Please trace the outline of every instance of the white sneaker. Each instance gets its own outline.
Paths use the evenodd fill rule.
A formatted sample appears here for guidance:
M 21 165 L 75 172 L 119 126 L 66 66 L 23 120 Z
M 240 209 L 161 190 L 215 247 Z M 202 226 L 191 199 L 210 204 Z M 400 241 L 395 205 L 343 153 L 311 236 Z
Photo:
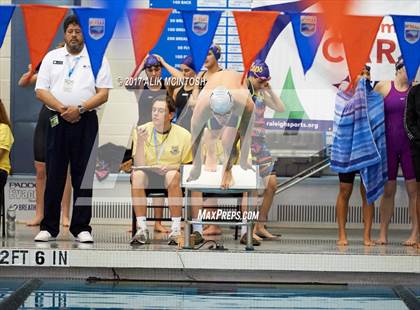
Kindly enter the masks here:
M 35 236 L 34 241 L 37 242 L 47 242 L 56 240 L 56 238 L 52 236 L 49 232 L 45 230 L 42 230 Z
M 91 233 L 87 231 L 81 231 L 77 236 L 76 241 L 82 243 L 92 243 L 94 242 Z
M 146 229 L 138 228 L 136 233 L 130 241 L 131 246 L 132 245 L 139 244 L 149 244 L 150 242 L 150 237 L 148 229 Z

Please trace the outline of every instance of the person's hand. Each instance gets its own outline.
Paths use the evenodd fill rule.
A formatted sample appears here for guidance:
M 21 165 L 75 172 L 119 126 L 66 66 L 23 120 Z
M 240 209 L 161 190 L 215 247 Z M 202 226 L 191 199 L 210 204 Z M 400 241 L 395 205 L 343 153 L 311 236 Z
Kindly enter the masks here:
M 141 142 L 143 142 L 147 141 L 148 137 L 148 135 L 147 130 L 143 127 L 138 127 L 137 132 L 138 136 L 138 140 Z
M 156 173 L 162 176 L 166 175 L 166 173 L 170 170 L 168 166 L 162 165 L 158 166 L 156 168 Z
M 79 121 L 81 117 L 79 110 L 77 106 L 69 106 L 71 107 L 67 107 L 65 111 L 61 113 L 61 117 L 65 120 L 71 123 L 75 123 Z
M 233 176 L 231 170 L 226 170 L 223 175 L 221 184 L 221 188 L 222 190 L 226 190 L 230 188 L 234 183 Z
M 155 56 L 162 65 L 166 64 L 166 63 L 163 57 L 157 54 L 153 54 L 153 56 Z
M 200 177 L 201 173 L 201 166 L 195 165 L 193 165 L 192 169 L 191 169 L 189 177 L 187 178 L 187 182 L 193 181 L 198 179 Z

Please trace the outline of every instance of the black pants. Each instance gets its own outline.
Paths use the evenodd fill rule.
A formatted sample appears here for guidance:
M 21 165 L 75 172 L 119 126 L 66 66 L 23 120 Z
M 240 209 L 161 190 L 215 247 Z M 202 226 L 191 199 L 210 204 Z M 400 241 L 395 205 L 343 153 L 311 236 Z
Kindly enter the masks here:
M 4 193 L 4 188 L 6 184 L 8 175 L 7 171 L 0 169 L 0 205 L 1 211 L 0 209 L 1 215 L 2 237 L 6 236 L 5 235 L 5 230 L 6 220 L 5 222 L 6 215 L 5 198 Z
M 59 119 L 59 124 L 54 127 L 49 126 L 47 132 L 47 141 L 46 170 L 47 176 L 44 203 L 44 218 L 41 224 L 41 230 L 47 230 L 53 237 L 57 236 L 59 232 L 61 205 L 61 201 L 65 185 L 68 166 L 70 162 L 70 171 L 73 190 L 73 208 L 70 231 L 76 237 L 81 231 L 87 231 L 91 232 L 90 222 L 91 218 L 92 191 L 95 165 L 98 142 L 97 138 L 98 128 L 98 122 L 96 111 L 83 113 L 80 121 L 74 124 L 67 122 L 56 113 L 51 111 L 51 116 L 57 114 Z

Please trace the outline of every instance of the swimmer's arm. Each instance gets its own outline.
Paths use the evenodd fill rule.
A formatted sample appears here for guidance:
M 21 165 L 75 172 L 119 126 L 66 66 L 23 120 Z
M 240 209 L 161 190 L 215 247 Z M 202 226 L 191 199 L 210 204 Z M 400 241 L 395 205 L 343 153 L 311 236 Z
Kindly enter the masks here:
M 248 97 L 241 119 L 238 131 L 240 136 L 241 146 L 241 151 L 240 155 L 241 161 L 247 161 L 251 142 L 251 135 L 253 124 L 253 112 L 254 104 L 251 98 L 252 97 Z
M 412 141 L 420 140 L 420 130 L 418 127 L 418 116 L 416 112 L 416 105 L 414 91 L 413 87 L 409 92 L 407 97 L 407 101 L 404 116 L 404 126 L 407 133 L 408 138 Z M 420 105 L 420 102 L 416 103 Z
M 210 117 L 210 109 L 208 100 L 204 101 L 201 99 L 194 110 L 191 123 L 192 147 L 193 164 L 196 166 L 201 166 L 201 147 L 203 134 L 205 129 L 205 125 L 207 121 Z
M 276 95 L 273 91 L 270 85 L 268 85 L 268 86 L 264 91 L 264 101 L 267 106 L 274 110 L 278 112 L 284 112 L 285 110 L 285 105 L 279 96 L 276 96 Z
M 162 65 L 173 77 L 181 79 L 184 77 L 182 72 L 177 69 L 166 62 L 163 57 L 159 56 L 161 55 L 154 54 L 158 59 L 161 63 Z
M 375 85 L 374 90 L 376 92 L 380 94 L 384 97 L 389 93 L 390 89 L 388 89 L 387 84 L 385 81 L 381 81 Z

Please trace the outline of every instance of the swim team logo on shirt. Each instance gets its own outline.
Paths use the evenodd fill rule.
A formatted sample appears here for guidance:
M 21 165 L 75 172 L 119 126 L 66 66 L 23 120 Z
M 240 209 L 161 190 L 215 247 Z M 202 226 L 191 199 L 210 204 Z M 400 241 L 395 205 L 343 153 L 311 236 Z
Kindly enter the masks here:
M 89 35 L 92 39 L 97 40 L 101 39 L 104 35 L 105 31 L 105 19 L 103 18 L 89 18 Z
M 179 154 L 180 150 L 179 152 L 179 147 L 177 146 L 172 146 L 170 152 L 172 155 L 176 155 Z

